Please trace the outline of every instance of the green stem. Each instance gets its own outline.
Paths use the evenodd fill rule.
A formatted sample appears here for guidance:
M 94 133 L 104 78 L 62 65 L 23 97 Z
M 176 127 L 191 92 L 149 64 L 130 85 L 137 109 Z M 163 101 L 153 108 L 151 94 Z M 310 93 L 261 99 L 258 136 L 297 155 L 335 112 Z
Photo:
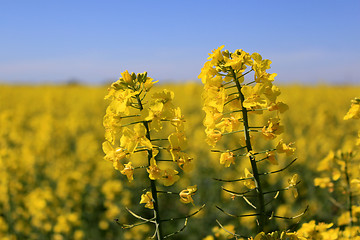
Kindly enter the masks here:
M 253 173 L 256 188 L 258 200 L 258 207 L 257 205 L 258 213 L 258 232 L 262 232 L 264 228 L 266 222 L 266 218 L 265 205 L 264 196 L 261 183 L 260 181 L 260 177 L 256 162 L 254 157 L 251 153 L 249 157 Z M 252 151 L 252 145 L 250 140 L 249 127 L 248 113 L 247 108 L 243 107 L 243 103 L 245 100 L 245 98 L 241 90 L 242 87 L 236 76 L 236 75 L 235 71 L 231 68 L 231 70 L 230 70 L 236 84 L 237 89 L 239 93 L 239 96 L 241 101 L 242 109 L 241 109 L 243 117 L 244 132 L 247 151 L 248 152 Z
M 162 229 L 159 207 L 157 195 L 158 192 L 156 186 L 156 181 L 150 179 L 151 190 L 154 203 L 153 202 L 154 208 L 154 215 L 156 223 L 156 236 L 157 240 L 162 240 L 164 239 Z M 150 131 L 149 124 L 147 121 L 143 121 L 143 124 L 146 130 L 146 138 L 150 140 L 151 141 Z M 141 111 L 143 110 L 143 106 L 140 98 L 139 95 L 135 95 L 138 102 L 140 112 Z M 148 154 L 148 164 L 151 165 L 151 160 L 153 156 L 152 154 L 152 150 L 147 150 Z
M 352 209 L 353 195 L 352 195 L 350 179 L 349 172 L 349 165 L 347 156 L 345 156 L 345 172 L 347 185 L 348 197 L 348 209 L 350 216 L 350 220 L 349 218 L 350 223 L 349 223 L 351 228 L 353 225 L 352 213 Z

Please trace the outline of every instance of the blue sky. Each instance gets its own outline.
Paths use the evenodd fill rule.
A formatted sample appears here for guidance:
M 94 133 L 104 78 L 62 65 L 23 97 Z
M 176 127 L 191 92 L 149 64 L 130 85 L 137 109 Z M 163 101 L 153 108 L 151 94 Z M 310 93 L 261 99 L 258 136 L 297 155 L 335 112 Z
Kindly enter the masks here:
M 78 0 L 46 1 L 6 1 L 0 0 L 0 82 L 20 83 L 41 83 L 62 82 L 71 79 L 77 79 L 85 83 L 95 84 L 117 79 L 122 71 L 139 72 L 147 71 L 150 76 L 161 81 L 179 81 L 195 80 L 210 51 L 222 45 L 231 51 L 240 48 L 248 52 L 258 52 L 265 58 L 271 59 L 273 63 L 270 72 L 278 73 L 277 81 L 283 83 L 293 82 L 310 84 L 322 82 L 337 83 L 360 83 L 358 72 L 360 68 L 360 1 L 336 1 L 332 0 L 294 1 L 289 0 L 279 1 L 240 0 L 234 1 L 173 0 L 161 1 L 82 1 Z

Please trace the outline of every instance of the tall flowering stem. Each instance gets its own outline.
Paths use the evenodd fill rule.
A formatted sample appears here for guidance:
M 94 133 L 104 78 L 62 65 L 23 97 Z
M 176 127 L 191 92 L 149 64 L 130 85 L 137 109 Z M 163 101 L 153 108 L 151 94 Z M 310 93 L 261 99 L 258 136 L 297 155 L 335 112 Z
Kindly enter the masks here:
M 330 193 L 334 194 L 335 196 L 334 200 L 338 206 L 346 210 L 339 217 L 337 222 L 338 226 L 349 226 L 350 232 L 353 231 L 352 227 L 360 224 L 356 213 L 360 211 L 359 201 L 360 187 L 360 180 L 358 172 L 360 166 L 358 156 L 354 150 L 355 148 L 360 146 L 360 130 L 357 139 L 348 146 L 349 150 L 339 150 L 336 152 L 330 151 L 328 155 L 321 161 L 320 160 L 317 170 L 322 176 L 314 179 L 314 185 L 319 187 L 328 189 Z M 356 98 L 351 101 L 351 106 L 343 119 L 348 120 L 360 119 L 360 98 Z M 346 199 L 341 200 L 341 197 L 346 197 Z
M 259 232 L 263 232 L 264 226 L 266 222 L 266 213 L 265 208 L 264 195 L 262 189 L 262 185 L 260 179 L 260 177 L 257 165 L 254 155 L 250 154 L 249 154 L 249 158 L 253 172 L 254 177 L 255 187 L 257 193 L 259 204 Z M 242 107 L 242 110 L 241 108 L 243 119 L 244 133 L 246 148 L 248 153 L 252 152 L 253 150 L 250 138 L 250 130 L 249 125 L 248 112 L 246 108 Z M 242 92 L 241 91 L 241 87 L 242 87 L 238 79 L 237 78 L 235 71 L 230 67 L 230 72 L 233 77 L 235 83 L 237 88 L 240 99 L 241 105 L 242 106 L 245 100 L 245 98 Z
M 218 209 L 230 216 L 237 217 L 257 216 L 258 232 L 263 231 L 269 218 L 274 218 L 273 210 L 266 208 L 265 195 L 291 189 L 297 198 L 296 186 L 298 182 L 296 173 L 288 182 L 289 186 L 283 189 L 278 189 L 265 192 L 262 176 L 278 173 L 284 170 L 292 164 L 294 160 L 284 168 L 271 172 L 259 172 L 259 164 L 267 162 L 273 165 L 278 165 L 276 155 L 283 153 L 289 156 L 293 154 L 295 150 L 290 144 L 286 144 L 281 140 L 271 149 L 259 151 L 254 150 L 251 138 L 260 135 L 267 140 L 273 140 L 283 133 L 283 127 L 280 123 L 280 114 L 289 109 L 286 104 L 277 100 L 280 90 L 272 83 L 277 74 L 266 73 L 270 67 L 271 61 L 267 59 L 263 60 L 260 54 L 256 53 L 250 54 L 240 49 L 232 53 L 227 50 L 222 51 L 223 45 L 210 54 L 199 76 L 202 80 L 204 87 L 203 99 L 204 103 L 203 109 L 206 114 L 204 121 L 205 130 L 208 144 L 215 147 L 219 141 L 232 134 L 239 144 L 235 149 L 213 149 L 212 152 L 220 153 L 220 163 L 227 167 L 234 165 L 244 157 L 249 158 L 251 170 L 245 168 L 243 177 L 228 180 L 217 178 L 215 180 L 226 182 L 243 182 L 247 190 L 233 191 L 223 188 L 225 192 L 231 194 L 233 198 L 240 196 L 258 213 L 238 215 L 227 213 L 220 206 Z M 266 126 L 256 126 L 250 123 L 249 114 L 260 115 L 265 111 L 276 112 L 275 118 L 268 118 Z M 257 200 L 254 204 L 248 199 L 255 196 Z M 254 78 L 246 81 L 244 79 L 253 74 Z M 274 216 L 280 218 L 285 218 L 280 216 Z
M 146 171 L 148 175 L 147 182 L 151 185 L 147 187 L 147 192 L 141 195 L 140 204 L 145 204 L 145 208 L 152 209 L 154 214 L 153 218 L 147 219 L 136 214 L 129 210 L 130 214 L 142 221 L 132 225 L 122 224 L 122 228 L 132 228 L 147 223 L 151 223 L 155 225 L 155 232 L 153 236 L 157 239 L 161 240 L 182 231 L 185 228 L 188 218 L 195 214 L 191 214 L 187 216 L 169 219 L 164 219 L 160 213 L 159 194 L 177 194 L 181 202 L 186 204 L 193 203 L 192 197 L 197 190 L 197 185 L 191 186 L 178 192 L 171 192 L 163 188 L 174 185 L 180 178 L 178 169 L 188 173 L 192 168 L 192 159 L 184 150 L 186 147 L 186 138 L 184 132 L 184 119 L 179 108 L 174 106 L 172 102 L 174 97 L 174 93 L 166 89 L 152 94 L 151 99 L 146 98 L 149 92 L 155 82 L 152 78 L 148 77 L 146 72 L 141 74 L 130 73 L 125 71 L 120 79 L 112 84 L 105 99 L 112 100 L 107 108 L 103 123 L 105 128 L 105 138 L 106 140 L 103 144 L 103 150 L 106 155 L 104 158 L 112 163 L 114 168 L 124 175 L 125 175 L 129 182 L 133 181 L 137 171 Z M 181 230 L 165 235 L 162 226 L 164 222 L 178 220 L 186 218 L 185 225 Z M 163 123 L 173 126 L 174 130 L 167 138 L 151 138 L 152 132 L 156 134 L 163 134 Z M 134 155 L 143 152 L 147 152 L 147 162 L 145 166 L 140 160 L 135 158 Z M 168 156 L 168 159 L 158 159 L 158 155 L 160 151 L 164 152 L 160 156 Z
M 156 234 L 157 239 L 159 240 L 163 239 L 163 233 L 161 221 L 157 194 L 156 181 L 149 178 L 150 182 L 151 193 L 153 200 L 154 215 L 156 220 L 155 222 L 156 226 L 155 228 Z M 149 122 L 145 121 L 142 122 L 146 130 L 146 137 L 150 142 L 151 140 Z M 151 149 L 147 149 L 148 161 L 148 165 L 151 166 L 151 160 L 153 157 L 152 151 Z M 143 105 L 140 98 L 139 93 L 138 95 L 137 93 L 136 98 L 139 108 L 140 111 L 143 111 Z

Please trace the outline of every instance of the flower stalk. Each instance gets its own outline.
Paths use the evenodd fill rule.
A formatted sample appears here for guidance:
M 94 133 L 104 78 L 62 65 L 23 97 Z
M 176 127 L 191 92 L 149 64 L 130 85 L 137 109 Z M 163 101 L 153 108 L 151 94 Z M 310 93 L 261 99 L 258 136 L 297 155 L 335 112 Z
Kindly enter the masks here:
M 187 221 L 187 217 L 183 228 L 175 232 L 165 235 L 163 226 L 163 222 L 166 222 L 166 213 L 161 212 L 158 194 L 171 191 L 158 190 L 160 184 L 166 187 L 174 185 L 180 178 L 179 171 L 189 172 L 192 168 L 192 158 L 184 151 L 187 143 L 183 124 L 185 121 L 180 108 L 174 106 L 172 102 L 175 94 L 171 91 L 164 89 L 162 91 L 153 93 L 150 100 L 145 99 L 154 83 L 152 79 L 148 77 L 146 72 L 142 74 L 129 73 L 125 71 L 120 79 L 112 84 L 108 94 L 105 98 L 112 100 L 107 108 L 103 123 L 105 128 L 105 137 L 106 141 L 103 144 L 103 150 L 106 155 L 104 159 L 112 162 L 114 168 L 127 177 L 130 182 L 134 180 L 134 170 L 145 171 L 149 175 L 143 182 L 149 182 L 146 193 L 141 195 L 140 204 L 145 204 L 144 207 L 152 210 L 154 217 L 147 219 L 128 210 L 130 214 L 142 222 L 130 225 L 126 224 L 121 225 L 127 229 L 147 223 L 155 224 L 155 231 L 153 238 L 160 240 L 181 232 L 186 227 Z M 197 186 L 194 185 L 178 191 L 179 201 L 185 204 L 191 203 L 194 204 L 193 197 L 197 190 Z M 166 138 L 159 137 L 151 139 L 152 131 L 161 132 L 163 128 L 163 124 L 173 125 L 174 131 Z M 134 154 L 147 151 L 147 164 L 137 162 L 131 159 Z M 160 151 L 166 155 L 165 159 L 158 160 L 157 157 Z M 181 217 L 173 219 L 183 219 Z
M 157 239 L 158 240 L 163 240 L 163 233 L 161 221 L 160 214 L 158 199 L 157 194 L 158 192 L 156 186 L 156 181 L 149 178 L 150 182 L 150 186 L 153 199 L 154 212 L 155 222 L 155 235 Z M 146 137 L 150 142 L 151 140 L 150 131 L 149 127 L 149 123 L 146 121 L 142 121 L 143 124 L 146 130 Z M 139 94 L 137 94 L 136 97 L 140 112 L 144 109 Z M 149 149 L 147 150 L 148 162 L 149 167 L 151 164 L 151 160 L 153 156 L 152 150 Z
M 250 154 L 249 157 L 250 162 L 252 169 L 252 170 L 254 177 L 255 187 L 259 204 L 258 205 L 258 232 L 262 232 L 266 223 L 266 212 L 265 207 L 264 196 L 260 179 L 260 176 L 258 170 L 257 163 L 254 156 Z M 241 86 L 233 69 L 231 67 L 230 71 L 236 85 L 240 98 L 242 109 L 243 122 L 244 130 L 244 134 L 247 152 L 252 152 L 253 149 L 251 143 L 249 131 L 250 131 L 249 125 L 248 114 L 247 110 L 243 105 L 245 98 L 242 92 L 241 91 Z
M 213 178 L 222 182 L 241 182 L 247 190 L 233 191 L 222 186 L 222 190 L 230 194 L 231 198 L 240 197 L 251 209 L 257 212 L 253 214 L 226 214 L 230 216 L 243 217 L 252 216 L 256 217 L 257 227 L 256 232 L 261 232 L 268 229 L 268 222 L 273 218 L 271 209 L 267 210 L 266 205 L 270 202 L 265 197 L 264 187 L 267 179 L 260 177 L 275 173 L 282 172 L 291 165 L 294 161 L 279 170 L 259 173 L 259 165 L 267 162 L 273 165 L 278 165 L 276 154 L 286 153 L 289 157 L 296 150 L 289 144 L 285 144 L 281 139 L 275 147 L 260 151 L 254 150 L 251 139 L 260 136 L 268 140 L 273 140 L 283 132 L 283 127 L 280 123 L 279 114 L 287 110 L 287 105 L 276 100 L 280 93 L 279 88 L 272 84 L 276 75 L 275 73 L 270 74 L 265 71 L 270 68 L 271 61 L 263 58 L 257 53 L 250 54 L 240 49 L 232 53 L 227 50 L 223 51 L 221 46 L 210 54 L 199 76 L 204 84 L 204 90 L 203 94 L 205 117 L 204 123 L 208 144 L 215 148 L 217 143 L 230 136 L 235 140 L 235 146 L 224 141 L 225 145 L 233 146 L 232 149 L 214 149 L 210 151 L 220 154 L 220 163 L 226 168 L 236 164 L 244 159 L 251 166 L 250 170 L 244 167 L 244 176 L 233 179 Z M 263 114 L 264 111 L 276 111 L 276 117 L 270 118 L 265 126 L 251 124 L 249 118 L 250 114 L 257 116 Z M 272 200 L 276 198 L 279 192 L 285 190 L 292 190 L 296 198 L 297 196 L 296 185 L 298 181 L 296 173 L 288 182 L 289 186 L 282 189 L 276 190 L 277 194 Z M 252 71 L 254 75 L 254 80 L 244 80 Z M 250 196 L 257 200 L 249 201 Z M 255 159 L 260 155 L 259 160 Z M 284 217 L 283 219 L 293 219 Z

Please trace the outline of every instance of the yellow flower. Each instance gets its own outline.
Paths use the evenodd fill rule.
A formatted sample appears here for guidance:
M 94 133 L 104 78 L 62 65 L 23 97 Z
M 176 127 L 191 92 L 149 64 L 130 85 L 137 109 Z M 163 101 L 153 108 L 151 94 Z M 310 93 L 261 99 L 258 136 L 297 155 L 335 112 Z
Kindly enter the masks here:
M 169 186 L 173 185 L 176 181 L 178 181 L 180 177 L 176 174 L 178 174 L 178 171 L 169 168 L 165 170 L 164 170 L 162 175 L 162 179 L 161 179 L 164 186 Z
M 217 239 L 229 239 L 233 238 L 233 235 L 230 233 L 235 233 L 235 226 L 231 224 L 228 224 L 221 228 L 217 226 L 212 228 L 212 231 L 216 238 Z
M 254 189 L 256 187 L 255 183 L 253 179 L 247 179 L 243 181 L 243 182 L 246 187 L 250 189 Z M 251 174 L 249 170 L 246 167 L 244 170 L 245 174 L 245 178 L 253 178 L 253 174 Z
M 222 88 L 214 87 L 210 87 L 206 89 L 202 96 L 204 100 L 204 105 L 208 107 L 212 107 L 216 109 L 217 111 L 222 113 L 223 111 L 226 98 L 227 94 L 226 96 L 225 88 L 221 87 Z
M 350 102 L 352 102 L 352 103 L 350 108 L 346 115 L 344 116 L 344 120 L 353 119 L 359 119 L 360 117 L 360 98 L 356 98 Z
M 250 57 L 250 55 L 244 51 L 240 49 L 238 49 L 231 55 L 231 59 L 227 58 L 226 59 L 225 67 L 230 67 L 237 72 L 245 72 L 243 71 L 247 68 L 246 64 L 250 63 L 248 61 Z M 240 79 L 240 83 L 242 83 L 243 79 L 244 78 Z
M 147 77 L 144 83 L 144 87 L 146 92 L 147 92 L 151 89 L 154 84 L 158 82 L 159 81 L 153 81 L 153 79 L 149 77 Z
M 271 61 L 267 59 L 263 60 L 262 59 L 261 55 L 257 53 L 254 53 L 250 56 L 254 59 L 253 66 L 252 64 L 254 72 L 255 70 L 255 76 L 254 74 L 255 80 L 258 84 L 259 83 L 261 82 L 267 85 L 271 84 L 271 83 L 277 75 L 278 74 L 274 73 L 270 74 L 265 71 L 268 69 L 270 69 L 270 64 L 272 63 Z
M 330 151 L 326 157 L 319 162 L 318 166 L 317 171 L 328 171 L 332 170 L 332 164 L 335 159 L 335 153 L 332 151 Z
M 314 181 L 314 186 L 319 186 L 321 188 L 327 188 L 332 189 L 334 185 L 331 181 L 331 179 L 327 177 L 323 178 L 315 178 Z
M 155 104 L 160 102 L 161 103 L 163 104 L 163 110 L 162 108 L 163 116 L 166 118 L 170 118 L 173 116 L 174 106 L 172 103 L 172 102 L 174 98 L 174 92 L 171 91 L 166 89 L 163 89 L 162 91 L 154 93 L 151 97 L 155 100 Z
M 130 183 L 133 179 L 133 175 L 134 167 L 133 167 L 131 162 L 130 162 L 126 164 L 125 163 L 123 170 L 121 172 L 122 174 L 127 176 L 127 178 L 129 181 Z
M 166 103 L 171 102 L 174 98 L 174 92 L 171 91 L 166 89 L 163 89 L 162 91 L 154 93 L 152 96 L 152 98 L 165 104 Z
M 271 151 L 269 152 L 267 152 L 266 155 L 267 159 L 270 163 L 274 165 L 278 165 L 278 163 L 276 157 L 275 152 Z
M 292 148 L 291 146 L 293 143 L 286 144 L 282 142 L 284 141 L 281 139 L 277 145 L 276 147 L 276 151 L 279 153 L 286 153 L 287 157 L 288 156 L 292 155 L 295 151 L 295 148 Z
M 349 225 L 350 223 L 350 212 L 348 211 L 343 212 L 338 218 L 337 221 L 338 226 Z
M 154 209 L 154 204 L 152 195 L 153 194 L 149 191 L 144 194 L 142 194 L 140 204 L 141 204 L 145 203 L 145 207 L 150 209 Z
M 157 102 L 142 111 L 142 115 L 144 116 L 144 120 L 147 121 L 151 121 L 150 124 L 151 129 L 153 129 L 157 131 L 160 131 L 162 128 L 162 123 L 161 121 L 163 117 L 162 118 L 164 104 L 160 102 Z
M 234 158 L 234 154 L 231 152 L 225 152 L 221 154 L 220 159 L 220 164 L 225 164 L 225 167 L 229 167 L 231 164 L 235 164 Z
M 281 113 L 282 113 L 288 110 L 289 109 L 288 105 L 282 102 L 277 102 L 276 104 L 274 103 L 271 104 L 268 108 L 269 111 L 275 111 L 275 110 L 280 112 Z
M 177 161 L 178 165 L 184 172 L 188 172 L 192 170 L 193 168 L 193 164 L 192 162 L 193 158 L 189 157 L 188 154 L 184 153 L 185 152 L 180 152 L 179 155 L 179 157 Z
M 178 106 L 178 108 L 174 109 L 174 115 L 171 119 L 171 124 L 175 127 L 177 132 L 185 131 L 184 130 L 184 118 L 182 114 L 181 115 L 181 110 Z
M 267 103 L 265 99 L 261 97 L 262 92 L 263 94 L 264 89 L 262 84 L 256 84 L 254 87 L 250 86 L 243 86 L 241 90 L 244 95 L 245 99 L 245 100 L 243 103 L 243 107 L 251 109 L 258 109 L 265 108 L 267 105 Z
M 113 130 L 117 128 L 121 127 L 121 123 L 122 117 L 114 112 L 116 112 L 116 110 L 114 108 L 114 104 L 111 104 L 107 107 L 106 112 L 106 113 L 103 119 L 103 127 L 104 125 L 105 129 L 109 129 Z
M 117 170 L 122 170 L 123 168 L 123 166 L 120 161 L 126 158 L 126 153 L 123 148 L 118 148 L 114 149 L 111 144 L 107 141 L 105 141 L 102 146 L 103 150 L 106 155 L 104 158 L 106 160 L 113 162 L 113 167 Z
M 174 161 L 178 161 L 177 160 L 179 157 L 179 153 L 186 148 L 187 144 L 186 136 L 181 132 L 177 132 L 169 135 L 168 139 L 170 143 L 170 145 L 169 150 L 171 154 Z
M 206 114 L 205 118 L 203 122 L 203 125 L 208 129 L 214 129 L 216 124 L 220 122 L 223 116 L 223 114 L 219 112 L 216 108 L 210 107 L 203 107 L 203 111 L 204 110 Z
M 218 73 L 216 69 L 215 69 L 213 64 L 209 61 L 207 62 L 205 62 L 205 63 L 202 69 L 201 68 L 201 72 L 198 77 L 200 79 L 201 79 L 203 84 L 206 84 L 209 80 L 210 79 Z
M 275 103 L 277 98 L 281 93 L 280 89 L 277 86 L 273 85 L 269 85 L 265 87 L 264 91 L 264 95 L 268 98 L 271 103 Z
M 128 151 L 126 152 L 132 153 L 135 151 L 136 147 L 140 145 L 141 146 L 148 148 L 146 149 L 151 149 L 152 145 L 149 139 L 146 138 L 146 130 L 143 124 L 139 123 L 134 126 L 134 130 L 132 130 L 126 127 L 123 128 L 123 134 L 120 139 L 120 145 Z
M 197 185 L 193 185 L 195 186 L 191 186 L 187 187 L 184 191 L 183 189 L 179 194 L 180 198 L 180 201 L 187 204 L 188 203 L 193 203 L 193 201 L 192 197 L 195 193 L 197 190 Z
M 294 196 L 296 198 L 298 197 L 298 193 L 296 188 L 298 176 L 297 174 L 294 174 L 292 178 L 288 180 L 289 186 L 290 190 L 291 189 Z
M 221 51 L 224 47 L 224 45 L 223 45 L 218 48 L 213 50 L 211 54 L 209 54 L 208 60 L 211 60 L 211 63 L 216 64 L 220 61 L 223 60 L 223 56 L 221 52 Z
M 262 130 L 263 136 L 267 139 L 273 139 L 278 135 L 284 132 L 284 127 L 280 125 L 280 119 L 278 118 L 270 118 L 268 121 L 268 127 L 264 126 Z
M 215 130 L 211 129 L 210 130 L 206 130 L 207 137 L 206 141 L 209 145 L 214 146 L 215 146 L 218 141 L 222 138 L 222 135 L 220 131 L 219 130 Z
M 112 107 L 115 111 L 115 114 L 120 114 L 122 113 L 126 115 L 129 115 L 130 111 L 129 107 L 131 98 L 138 94 L 138 91 L 136 91 L 129 89 L 124 89 L 126 90 L 116 91 L 114 94 L 114 100 L 110 103 L 111 109 Z
M 220 129 L 222 133 L 223 132 L 230 132 L 239 130 L 239 129 L 241 125 L 239 120 L 233 116 L 228 117 L 230 118 L 222 118 L 222 121 L 220 123 L 216 124 L 216 128 Z
M 162 170 L 158 167 L 154 158 L 153 157 L 150 161 L 150 165 L 147 169 L 147 171 L 149 174 L 149 178 L 152 180 L 160 179 L 162 176 Z
M 122 77 L 121 81 L 122 80 L 126 83 L 130 85 L 133 85 L 134 84 L 134 80 L 127 70 L 125 71 L 122 73 L 121 72 Z
M 204 89 L 206 90 L 212 88 L 216 89 L 216 88 L 218 89 L 222 87 L 223 80 L 222 76 L 216 75 L 216 76 L 209 78 L 208 78 L 206 83 L 205 84 Z

